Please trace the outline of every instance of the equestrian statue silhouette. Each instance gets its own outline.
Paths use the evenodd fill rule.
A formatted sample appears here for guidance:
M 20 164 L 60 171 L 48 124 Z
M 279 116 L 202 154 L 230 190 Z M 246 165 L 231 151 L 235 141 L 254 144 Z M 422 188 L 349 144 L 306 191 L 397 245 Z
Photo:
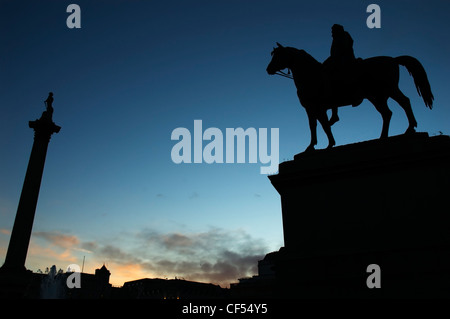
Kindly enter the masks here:
M 336 144 L 330 127 L 339 119 L 337 112 L 338 107 L 349 105 L 358 106 L 364 99 L 368 99 L 381 114 L 383 121 L 381 139 L 387 138 L 392 113 L 387 104 L 389 98 L 394 99 L 405 111 L 409 124 L 405 134 L 414 133 L 417 123 L 412 110 L 409 98 L 404 95 L 398 87 L 399 77 L 399 65 L 404 66 L 413 78 L 418 92 L 427 107 L 432 109 L 434 99 L 426 73 L 420 62 L 413 57 L 409 56 L 390 57 L 382 56 L 363 59 L 355 59 L 353 52 L 353 39 L 339 24 L 332 27 L 333 43 L 331 49 L 331 56 L 322 64 L 315 59 L 305 51 L 290 47 L 285 47 L 278 43 L 271 53 L 272 59 L 267 68 L 268 75 L 277 74 L 293 78 L 301 105 L 306 109 L 311 133 L 311 142 L 305 151 L 312 151 L 317 143 L 317 121 L 319 121 L 328 138 L 328 150 Z M 329 121 L 326 113 L 328 109 L 332 109 L 332 115 Z M 291 72 L 292 76 L 285 74 L 282 70 L 287 68 Z

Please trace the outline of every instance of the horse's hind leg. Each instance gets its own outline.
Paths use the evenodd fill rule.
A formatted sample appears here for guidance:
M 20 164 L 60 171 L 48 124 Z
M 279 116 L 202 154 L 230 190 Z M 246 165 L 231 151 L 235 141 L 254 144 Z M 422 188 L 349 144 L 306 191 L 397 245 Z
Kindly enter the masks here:
M 381 98 L 377 97 L 379 98 L 369 98 L 369 101 L 374 105 L 377 110 L 381 115 L 383 120 L 382 132 L 380 138 L 387 138 L 389 129 L 390 121 L 392 115 L 392 111 L 389 108 L 387 104 L 387 98 Z
M 411 106 L 410 99 L 407 97 L 397 88 L 391 96 L 404 110 L 407 116 L 409 124 L 408 128 L 405 132 L 405 134 L 414 133 L 415 131 L 415 127 L 417 127 L 417 123 L 412 110 Z
M 327 136 L 329 143 L 327 147 L 327 149 L 330 149 L 336 144 L 331 130 L 331 126 L 327 116 L 326 111 L 319 111 L 318 114 L 318 119 L 323 129 Z

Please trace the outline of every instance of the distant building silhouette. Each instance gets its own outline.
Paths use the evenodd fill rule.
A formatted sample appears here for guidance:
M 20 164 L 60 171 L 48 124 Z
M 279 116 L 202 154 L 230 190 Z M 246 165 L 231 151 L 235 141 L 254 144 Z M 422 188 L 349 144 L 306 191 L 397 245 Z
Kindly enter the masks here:
M 54 271 L 50 270 L 47 274 L 39 273 L 33 273 L 32 280 L 30 285 L 25 293 L 24 297 L 30 299 L 108 299 L 112 297 L 113 288 L 109 281 L 111 273 L 104 265 L 100 268 L 95 270 L 95 274 L 81 273 L 81 288 L 67 288 L 67 278 L 74 273 L 72 272 L 65 272 L 60 271 L 56 272 L 56 267 L 52 267 Z
M 219 298 L 225 298 L 227 289 L 224 289 L 217 285 L 206 283 L 195 282 L 179 279 L 152 279 L 146 278 L 143 279 L 125 282 L 120 292 L 120 298 L 141 299 L 193 299 L 206 298 L 210 299 Z
M 221 299 L 229 296 L 229 289 L 222 288 L 218 285 L 184 280 L 185 279 L 173 279 L 147 278 L 125 282 L 122 287 L 113 287 L 109 282 L 111 273 L 104 264 L 103 266 L 95 270 L 95 274 L 84 273 L 80 273 L 81 288 L 69 288 L 67 285 L 67 280 L 73 273 L 72 271 L 64 272 L 61 269 L 57 271 L 55 265 L 48 269 L 43 274 L 40 270 L 35 273 L 31 273 L 29 283 L 26 289 L 23 293 L 22 298 L 27 299 L 203 299 Z
M 234 283 L 230 285 L 230 295 L 235 298 L 243 297 L 247 298 L 270 297 L 276 297 L 277 292 L 273 289 L 276 282 L 276 274 L 274 268 L 275 265 L 273 260 L 277 253 L 278 252 L 273 252 L 266 255 L 263 260 L 258 261 L 258 274 L 252 277 L 242 278 L 238 279 L 239 283 Z

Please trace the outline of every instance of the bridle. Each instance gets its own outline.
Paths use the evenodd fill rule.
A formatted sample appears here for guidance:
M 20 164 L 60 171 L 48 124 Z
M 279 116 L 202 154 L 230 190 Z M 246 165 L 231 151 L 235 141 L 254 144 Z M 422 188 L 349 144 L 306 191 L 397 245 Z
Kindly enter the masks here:
M 288 78 L 293 80 L 293 75 L 292 77 L 291 72 L 289 68 L 288 67 L 288 72 L 287 74 L 284 72 L 280 70 L 274 73 L 274 74 Z M 276 50 L 280 48 L 274 48 L 272 52 L 271 51 L 271 56 L 273 56 Z M 279 43 L 278 45 L 280 46 Z
M 288 73 L 287 74 L 284 72 L 280 70 L 280 71 L 275 72 L 276 75 L 278 75 L 291 79 L 293 79 L 293 76 L 291 74 L 290 69 L 288 69 Z

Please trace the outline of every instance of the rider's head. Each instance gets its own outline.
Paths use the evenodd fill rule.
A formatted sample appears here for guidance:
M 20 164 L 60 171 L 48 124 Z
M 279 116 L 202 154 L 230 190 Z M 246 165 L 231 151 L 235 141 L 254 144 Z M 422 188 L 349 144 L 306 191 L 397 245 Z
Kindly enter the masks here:
M 344 29 L 342 25 L 336 24 L 335 23 L 332 27 L 332 35 L 333 37 L 342 35 L 344 33 Z

